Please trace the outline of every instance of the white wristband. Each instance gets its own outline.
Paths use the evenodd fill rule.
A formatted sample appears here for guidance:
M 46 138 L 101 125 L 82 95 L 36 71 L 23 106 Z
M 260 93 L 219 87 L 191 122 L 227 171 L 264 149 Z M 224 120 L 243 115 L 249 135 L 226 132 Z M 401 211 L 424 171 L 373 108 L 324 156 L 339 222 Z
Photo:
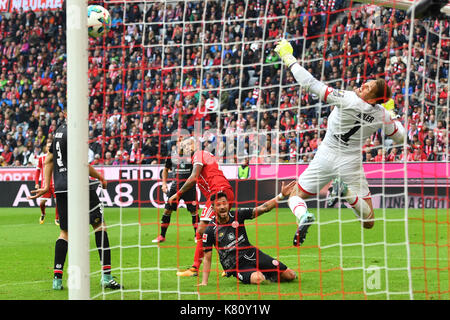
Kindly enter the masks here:
M 281 192 L 277 197 L 277 200 L 283 200 L 285 198 Z

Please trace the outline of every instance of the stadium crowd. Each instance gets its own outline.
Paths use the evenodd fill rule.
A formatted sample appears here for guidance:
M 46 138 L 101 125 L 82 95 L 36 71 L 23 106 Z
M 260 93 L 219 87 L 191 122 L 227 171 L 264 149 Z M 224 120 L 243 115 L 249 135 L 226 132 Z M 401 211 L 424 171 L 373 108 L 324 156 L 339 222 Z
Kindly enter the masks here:
M 185 1 L 114 4 L 107 5 L 112 17 L 112 28 L 105 38 L 90 39 L 89 71 L 90 75 L 90 163 L 107 165 L 160 163 L 172 148 L 171 134 L 181 128 L 193 131 L 197 122 L 210 133 L 203 141 L 228 163 L 242 163 L 246 157 L 251 163 L 284 162 L 306 163 L 311 160 L 325 133 L 328 116 L 334 106 L 321 103 L 317 97 L 300 90 L 290 73 L 283 71 L 279 58 L 273 51 L 275 41 L 282 36 L 289 38 L 294 47 L 294 54 L 313 75 L 334 87 L 351 90 L 367 80 L 383 76 L 387 79 L 394 95 L 385 107 L 408 124 L 408 148 L 396 147 L 378 131 L 363 146 L 364 161 L 427 161 L 448 160 L 448 82 L 450 43 L 430 33 L 427 38 L 426 26 L 448 38 L 450 33 L 448 20 L 439 25 L 434 20 L 414 22 L 413 35 L 409 34 L 409 23 L 402 11 L 353 4 L 352 15 L 341 11 L 351 2 L 344 0 L 291 1 L 271 0 L 256 0 L 248 3 L 241 0 L 227 1 Z M 0 16 L 0 91 L 0 166 L 34 166 L 36 159 L 63 119 L 62 111 L 66 106 L 65 15 L 63 11 L 23 12 Z M 409 85 L 406 89 L 408 46 L 410 35 L 413 39 Z M 404 97 L 407 89 L 409 98 L 407 110 Z

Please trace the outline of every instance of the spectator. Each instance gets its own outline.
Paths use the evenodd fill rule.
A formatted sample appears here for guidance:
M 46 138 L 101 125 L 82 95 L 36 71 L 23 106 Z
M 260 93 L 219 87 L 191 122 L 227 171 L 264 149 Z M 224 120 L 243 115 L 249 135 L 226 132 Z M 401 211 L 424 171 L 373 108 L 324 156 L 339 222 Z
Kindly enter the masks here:
M 238 167 L 238 178 L 241 179 L 248 179 L 250 176 L 250 171 L 249 162 L 248 158 L 245 158 L 243 163 Z
M 4 156 L 0 156 L 0 166 L 3 167 L 8 166 L 8 165 L 3 157 Z
M 290 161 L 289 150 L 305 148 L 305 140 L 311 150 L 297 161 L 309 161 L 325 133 L 329 114 L 334 107 L 320 104 L 318 98 L 290 84 L 292 75 L 280 68 L 279 58 L 273 51 L 273 41 L 285 30 L 300 58 L 311 73 L 335 87 L 347 88 L 376 77 L 385 77 L 392 88 L 395 114 L 409 121 L 408 144 L 420 149 L 429 159 L 448 154 L 448 72 L 449 42 L 440 42 L 438 37 L 427 36 L 427 28 L 434 25 L 434 20 L 426 19 L 415 22 L 413 35 L 409 35 L 409 24 L 405 12 L 386 8 L 356 5 L 348 1 L 295 1 L 263 0 L 249 3 L 231 0 L 229 6 L 222 6 L 221 2 L 179 1 L 167 5 L 159 2 L 126 6 L 112 3 L 108 5 L 112 18 L 112 29 L 104 39 L 90 39 L 89 82 L 90 129 L 93 133 L 90 143 L 94 160 L 97 154 L 107 164 L 113 163 L 120 145 L 123 162 L 149 164 L 163 161 L 171 147 L 165 141 L 178 128 L 186 128 L 193 133 L 195 120 L 201 120 L 204 130 L 207 120 L 211 129 L 218 129 L 218 142 L 250 130 L 268 134 L 275 133 L 285 138 L 276 144 L 271 141 L 271 149 L 281 148 L 279 161 Z M 45 144 L 62 120 L 60 113 L 66 106 L 66 72 L 65 16 L 63 11 L 44 11 L 1 16 L 5 28 L 0 49 L 0 143 L 7 165 L 32 165 L 37 155 L 35 148 Z M 361 150 L 366 161 L 378 156 L 378 147 L 392 150 L 383 138 L 376 134 Z M 411 70 L 418 70 L 410 79 L 410 87 L 406 88 L 406 60 L 409 48 L 405 45 L 411 37 L 413 42 Z M 331 9 L 344 8 L 351 4 L 359 10 L 350 10 L 350 15 L 326 14 Z M 202 16 L 213 17 L 210 23 L 201 26 Z M 444 38 L 449 36 L 450 28 L 444 27 L 440 32 Z M 323 43 L 324 33 L 333 35 Z M 244 23 L 239 17 L 253 18 Z M 375 15 L 382 27 L 372 20 Z M 314 12 L 307 19 L 304 12 Z M 294 139 L 290 131 L 299 133 Z M 117 49 L 124 43 L 126 50 Z M 405 111 L 406 97 L 410 99 Z M 431 140 L 431 147 L 427 145 L 427 139 Z M 373 152 L 367 159 L 367 152 Z
M 399 160 L 398 151 L 399 150 L 395 147 L 394 147 L 390 150 L 389 154 L 386 157 L 386 161 L 391 162 L 395 162 Z

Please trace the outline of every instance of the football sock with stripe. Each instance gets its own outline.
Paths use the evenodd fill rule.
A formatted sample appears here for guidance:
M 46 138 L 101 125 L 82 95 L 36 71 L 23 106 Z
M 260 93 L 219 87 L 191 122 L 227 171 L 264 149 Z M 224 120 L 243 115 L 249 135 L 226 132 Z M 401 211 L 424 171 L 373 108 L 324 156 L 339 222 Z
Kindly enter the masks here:
M 106 231 L 96 231 L 95 234 L 96 245 L 98 249 L 99 254 L 102 265 L 103 273 L 106 274 L 110 274 L 111 270 L 111 256 L 109 240 L 108 235 Z
M 161 219 L 161 236 L 165 237 L 167 230 L 170 224 L 171 216 L 172 215 L 163 214 L 163 215 Z
M 196 232 L 196 241 L 197 239 L 195 253 L 194 258 L 194 262 L 193 267 L 197 268 L 197 270 L 200 266 L 204 255 L 203 251 L 203 247 L 202 236 L 199 232 Z
M 307 212 L 307 206 L 305 202 L 301 197 L 297 196 L 291 196 L 288 200 L 288 205 L 292 212 L 296 217 L 299 221 L 303 215 Z
M 61 238 L 58 238 L 56 242 L 55 247 L 54 268 L 54 277 L 57 278 L 61 279 L 63 275 L 63 269 L 67 254 L 68 245 L 67 241 Z
M 364 199 L 360 198 L 350 190 L 349 189 L 345 195 L 346 200 L 352 208 L 356 216 L 363 219 L 368 219 L 371 213 L 370 207 Z
M 197 229 L 198 223 L 198 214 L 196 213 L 191 213 L 192 223 L 194 230 L 195 234 Z

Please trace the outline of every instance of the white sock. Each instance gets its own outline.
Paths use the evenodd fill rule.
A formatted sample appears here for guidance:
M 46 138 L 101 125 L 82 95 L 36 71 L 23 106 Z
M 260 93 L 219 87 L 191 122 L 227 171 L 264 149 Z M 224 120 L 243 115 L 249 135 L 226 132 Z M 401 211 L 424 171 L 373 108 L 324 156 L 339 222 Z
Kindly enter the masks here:
M 356 215 L 364 220 L 368 218 L 370 216 L 371 212 L 370 208 L 366 201 L 365 201 L 349 190 L 348 190 L 346 195 L 345 196 L 347 201 L 352 208 L 355 214 Z
M 288 199 L 288 203 L 289 207 L 298 220 L 305 214 L 307 210 L 307 206 L 304 200 L 298 196 L 292 196 Z

